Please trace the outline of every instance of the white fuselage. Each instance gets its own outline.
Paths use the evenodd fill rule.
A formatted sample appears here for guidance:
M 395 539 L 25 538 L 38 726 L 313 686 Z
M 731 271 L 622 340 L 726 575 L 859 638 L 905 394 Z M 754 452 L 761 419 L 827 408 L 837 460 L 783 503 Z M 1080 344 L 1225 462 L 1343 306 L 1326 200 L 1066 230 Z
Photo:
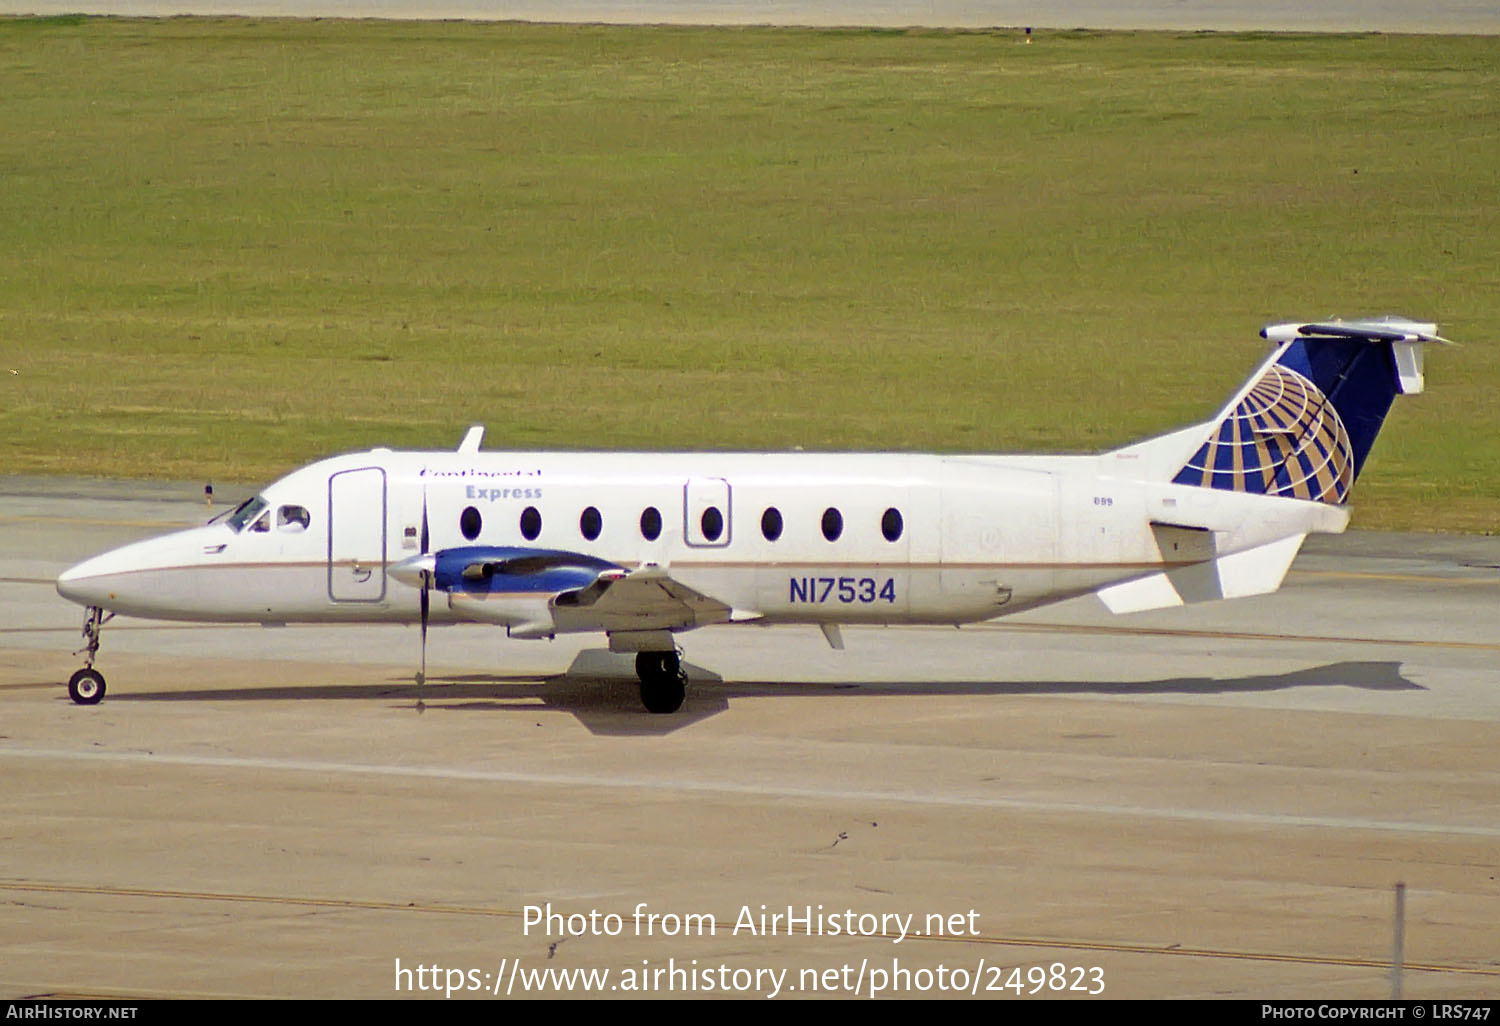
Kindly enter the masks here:
M 979 621 L 1320 530 L 1342 530 L 1347 512 L 1322 504 L 1169 484 L 1152 472 L 1152 451 L 1126 450 L 1095 456 L 992 457 L 888 454 L 367 452 L 334 457 L 294 472 L 263 490 L 264 509 L 243 523 L 215 522 L 115 550 L 76 566 L 59 578 L 59 591 L 74 601 L 129 615 L 167 619 L 230 622 L 414 622 L 419 614 L 419 591 L 388 571 L 419 552 L 426 518 L 427 552 L 466 546 L 515 546 L 586 554 L 632 569 L 650 563 L 731 610 L 722 620 L 797 623 L 961 623 Z M 575 629 L 541 595 L 433 596 L 433 623 L 471 620 L 501 624 L 533 637 Z M 649 539 L 641 521 L 645 510 L 657 510 L 662 528 Z M 534 535 L 522 530 L 524 510 L 540 518 Z M 779 513 L 780 533 L 763 529 Z

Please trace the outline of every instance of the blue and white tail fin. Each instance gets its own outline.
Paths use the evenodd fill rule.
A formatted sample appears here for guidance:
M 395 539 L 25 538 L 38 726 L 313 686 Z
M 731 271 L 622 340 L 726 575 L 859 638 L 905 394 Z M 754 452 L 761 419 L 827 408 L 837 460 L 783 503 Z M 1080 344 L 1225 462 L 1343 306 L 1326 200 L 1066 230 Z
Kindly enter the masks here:
M 1377 320 L 1270 325 L 1260 333 L 1277 348 L 1213 421 L 1131 446 L 1109 455 L 1140 467 L 1147 480 L 1161 482 L 1162 491 L 1151 500 L 1150 525 L 1167 570 L 1101 588 L 1097 593 L 1111 611 L 1125 613 L 1209 600 L 1263 594 L 1278 589 L 1308 532 L 1342 532 L 1348 520 L 1347 500 L 1395 396 L 1422 391 L 1422 344 L 1442 341 L 1434 325 L 1390 317 Z M 1298 499 L 1308 503 L 1266 504 L 1256 496 Z
M 1215 420 L 1212 431 L 1172 479 L 1173 483 L 1338 504 L 1345 504 L 1395 396 L 1422 391 L 1422 344 L 1447 341 L 1436 335 L 1436 325 L 1392 317 L 1375 320 L 1272 324 L 1260 333 L 1279 346 Z

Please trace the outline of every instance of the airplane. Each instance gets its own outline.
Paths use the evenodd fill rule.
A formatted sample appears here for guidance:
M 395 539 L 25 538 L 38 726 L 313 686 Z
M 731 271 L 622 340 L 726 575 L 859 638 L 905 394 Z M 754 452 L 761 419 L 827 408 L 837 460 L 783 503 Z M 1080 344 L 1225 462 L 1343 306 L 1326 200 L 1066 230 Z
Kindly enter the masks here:
M 947 455 L 890 453 L 482 452 L 483 426 L 471 427 L 455 452 L 404 452 L 381 448 L 333 457 L 295 471 L 207 524 L 106 552 L 66 570 L 56 581 L 60 595 L 85 607 L 85 664 L 68 682 L 71 700 L 91 706 L 105 695 L 105 678 L 94 668 L 102 625 L 115 615 L 219 623 L 414 623 L 420 625 L 422 685 L 429 625 L 468 622 L 502 626 L 510 637 L 539 639 L 580 632 L 603 633 L 612 652 L 634 654 L 642 704 L 652 713 L 675 713 L 686 698 L 678 634 L 714 624 L 815 624 L 835 650 L 843 648 L 841 625 L 973 624 L 1094 592 L 1116 614 L 1275 592 L 1308 533 L 1341 533 L 1349 521 L 1348 497 L 1395 396 L 1423 390 L 1423 346 L 1442 342 L 1435 324 L 1388 318 L 1269 325 L 1259 333 L 1274 345 L 1269 355 L 1213 420 L 1095 455 Z

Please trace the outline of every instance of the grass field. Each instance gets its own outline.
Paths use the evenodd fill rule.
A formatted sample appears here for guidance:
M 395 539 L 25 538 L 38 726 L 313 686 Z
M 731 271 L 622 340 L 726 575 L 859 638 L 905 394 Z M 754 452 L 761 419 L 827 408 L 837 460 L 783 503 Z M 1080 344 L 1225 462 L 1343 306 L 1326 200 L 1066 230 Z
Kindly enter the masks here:
M 1500 38 L 1060 33 L 1025 44 L 1017 33 L 567 27 L 494 24 L 57 18 L 0 20 L 0 471 L 258 481 L 339 450 L 377 445 L 447 447 L 482 420 L 490 447 L 1087 450 L 1112 446 L 1209 416 L 1262 355 L 1255 331 L 1269 319 L 1396 312 L 1433 320 L 1466 345 L 1429 354 L 1429 394 L 1400 402 L 1356 490 L 1356 526 L 1500 531 Z

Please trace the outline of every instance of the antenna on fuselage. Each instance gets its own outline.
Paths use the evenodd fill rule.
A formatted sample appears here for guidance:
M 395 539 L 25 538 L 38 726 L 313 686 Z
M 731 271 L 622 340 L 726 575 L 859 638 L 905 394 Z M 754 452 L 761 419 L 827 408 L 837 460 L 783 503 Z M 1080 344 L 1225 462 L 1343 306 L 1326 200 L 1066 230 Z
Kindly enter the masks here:
M 463 454 L 478 453 L 485 431 L 484 425 L 479 424 L 469 427 L 456 452 Z

